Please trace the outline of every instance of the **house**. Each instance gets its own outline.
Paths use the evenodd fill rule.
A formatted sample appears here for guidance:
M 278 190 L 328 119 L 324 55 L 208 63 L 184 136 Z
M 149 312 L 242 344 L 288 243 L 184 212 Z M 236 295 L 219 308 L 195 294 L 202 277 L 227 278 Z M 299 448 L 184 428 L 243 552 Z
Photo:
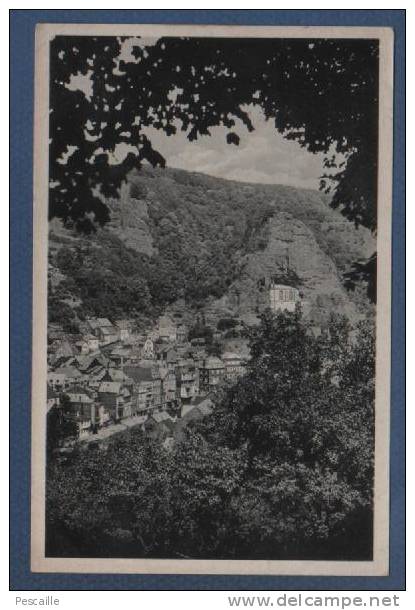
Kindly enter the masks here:
M 47 374 L 47 384 L 53 391 L 58 392 L 62 392 L 65 388 L 66 381 L 66 377 L 64 373 L 58 373 L 54 371 L 49 371 Z
M 96 414 L 97 416 L 94 394 L 90 391 L 79 385 L 74 385 L 66 391 L 66 396 L 68 397 L 70 404 L 71 415 L 78 425 L 79 435 L 81 439 L 89 435 L 98 425 L 96 418 Z
M 84 341 L 86 342 L 88 346 L 89 352 L 93 352 L 98 350 L 99 348 L 99 341 L 97 337 L 90 333 L 88 333 L 83 336 Z
M 111 417 L 110 412 L 104 407 L 105 406 L 100 404 L 96 404 L 95 419 L 95 426 L 93 431 L 95 432 L 98 428 L 101 428 L 107 425 L 111 421 Z
M 96 336 L 98 336 L 98 333 L 99 329 L 109 327 L 107 328 L 112 327 L 112 323 L 106 318 L 88 318 L 87 321 L 89 328 L 90 332 Z
M 221 383 L 225 376 L 225 366 L 221 359 L 214 357 L 210 357 L 201 361 L 199 368 L 199 387 L 201 393 L 206 393 L 214 389 L 217 385 Z
M 48 384 L 47 387 L 47 411 L 49 411 L 52 407 L 57 406 L 59 406 L 60 402 L 59 393 L 57 392 Z
M 130 390 L 125 385 L 120 382 L 106 381 L 102 381 L 98 389 L 98 400 L 110 414 L 112 419 L 115 421 L 131 416 L 132 412 L 132 403 Z
M 147 337 L 143 345 L 142 350 L 142 358 L 150 360 L 154 359 L 155 355 L 154 344 L 153 340 L 149 337 Z
M 131 350 L 123 346 L 117 345 L 110 351 L 109 357 L 116 367 L 117 366 L 122 367 L 130 361 L 130 356 Z
M 63 339 L 55 349 L 54 354 L 55 352 L 55 363 L 61 359 L 68 359 L 76 355 L 76 351 L 68 339 Z
M 76 359 L 78 365 L 78 369 L 84 374 L 90 376 L 94 370 L 98 367 L 107 367 L 109 362 L 108 358 L 98 351 L 99 352 L 94 352 L 87 355 L 79 355 Z
M 277 283 L 271 281 L 269 288 L 269 304 L 272 311 L 276 312 L 280 310 L 284 311 L 295 312 L 296 304 L 300 301 L 299 290 L 295 287 L 290 285 Z
M 177 338 L 177 328 L 175 323 L 170 316 L 164 315 L 159 318 L 158 325 L 158 334 L 160 338 L 165 341 L 170 341 L 175 342 Z
M 152 374 L 152 396 L 153 406 L 155 410 L 160 410 L 164 406 L 164 402 L 163 385 L 159 367 L 156 366 L 151 368 Z
M 131 338 L 133 327 L 133 322 L 130 320 L 118 320 L 115 322 L 115 326 L 118 330 L 119 335 L 119 339 L 123 342 L 128 342 Z
M 184 324 L 179 324 L 177 327 L 176 338 L 177 342 L 181 343 L 185 343 L 187 340 L 188 334 L 188 330 L 186 325 Z
M 103 366 L 99 365 L 90 370 L 88 374 L 88 386 L 95 391 L 97 391 L 107 372 L 107 368 Z M 115 380 L 113 379 L 104 379 L 107 380 Z
M 176 397 L 180 404 L 189 404 L 199 393 L 199 378 L 198 369 L 193 359 L 180 359 L 177 364 L 175 371 L 176 379 Z
M 175 425 L 175 421 L 167 412 L 163 411 L 154 413 L 149 417 L 148 417 L 144 424 L 144 430 L 151 438 L 155 438 L 160 440 L 164 440 L 168 437 L 173 437 Z
M 108 345 L 117 342 L 119 339 L 119 332 L 117 328 L 111 325 L 111 326 L 98 327 L 97 332 L 97 336 L 101 345 Z
M 80 340 L 75 343 L 75 345 L 81 355 L 85 355 L 89 353 L 89 349 L 88 345 L 84 340 Z
M 80 340 L 76 342 L 75 346 L 79 349 L 80 354 L 85 355 L 98 350 L 99 348 L 99 342 L 98 338 L 93 335 L 87 332 Z
M 89 405 L 94 403 L 94 393 L 80 385 L 74 384 L 67 389 L 65 393 L 73 407 L 78 408 L 84 405 Z
M 142 414 L 150 412 L 154 409 L 153 400 L 153 376 L 151 367 L 135 366 L 125 366 L 124 373 L 133 381 L 132 390 L 133 397 L 132 400 L 132 414 Z
M 159 367 L 159 373 L 161 378 L 162 386 L 162 403 L 166 408 L 175 410 L 176 406 L 176 376 L 174 371 L 168 370 L 167 368 Z
M 244 358 L 240 355 L 236 353 L 232 352 L 224 352 L 221 357 L 225 367 L 225 376 L 227 380 L 231 381 L 235 381 L 239 377 L 244 374 L 246 365 Z
M 120 382 L 126 385 L 133 385 L 132 380 L 128 377 L 124 371 L 119 369 L 113 368 L 104 369 L 104 373 L 101 377 L 101 381 L 111 381 Z
M 166 349 L 162 349 L 158 354 L 158 358 L 161 363 L 165 367 L 170 371 L 174 371 L 178 360 L 178 355 L 176 350 L 172 348 L 168 348 Z
M 196 419 L 200 419 L 211 414 L 213 411 L 214 405 L 209 395 L 207 396 L 197 397 L 189 404 L 182 406 L 181 413 L 181 419 L 187 422 Z
M 54 389 L 58 389 L 63 390 L 75 383 L 80 383 L 83 379 L 83 374 L 74 366 L 63 366 L 55 369 L 53 376 L 50 372 L 48 375 L 48 382 Z M 62 379 L 62 375 L 64 380 L 62 385 L 58 388 L 56 381 Z

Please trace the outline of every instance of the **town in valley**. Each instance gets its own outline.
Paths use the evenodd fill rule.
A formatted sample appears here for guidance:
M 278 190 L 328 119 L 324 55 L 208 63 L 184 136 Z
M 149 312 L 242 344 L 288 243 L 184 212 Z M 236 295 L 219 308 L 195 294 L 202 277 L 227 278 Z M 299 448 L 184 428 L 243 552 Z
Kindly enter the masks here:
M 65 453 L 76 441 L 87 442 L 106 439 L 117 433 L 137 427 L 150 436 L 159 439 L 167 446 L 177 438 L 188 422 L 207 416 L 212 412 L 214 391 L 222 385 L 234 383 L 244 373 L 249 356 L 249 350 L 245 341 L 234 342 L 236 352 L 226 350 L 216 354 L 212 353 L 212 341 L 219 347 L 226 338 L 244 335 L 244 324 L 236 318 L 220 319 L 215 329 L 205 323 L 198 326 L 209 333 L 209 340 L 204 336 L 192 336 L 191 330 L 183 321 L 180 305 L 174 312 L 160 316 L 154 326 L 145 333 L 138 331 L 134 319 L 111 320 L 107 318 L 89 317 L 79 324 L 79 334 L 65 332 L 60 323 L 48 323 L 48 344 L 47 411 L 56 415 L 56 426 L 62 428 L 60 447 L 55 448 L 58 453 Z M 261 289 L 264 306 L 268 306 L 272 311 L 293 311 L 300 301 L 299 290 L 294 286 L 280 284 L 262 281 Z M 65 438 L 64 425 L 69 420 L 73 424 L 70 435 Z

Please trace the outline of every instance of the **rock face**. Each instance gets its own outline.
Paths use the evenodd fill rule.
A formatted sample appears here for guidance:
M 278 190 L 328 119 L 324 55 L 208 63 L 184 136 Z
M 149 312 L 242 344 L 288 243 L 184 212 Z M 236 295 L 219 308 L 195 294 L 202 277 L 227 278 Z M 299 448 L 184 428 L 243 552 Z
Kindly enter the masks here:
M 333 310 L 353 320 L 357 314 L 356 308 L 341 283 L 339 272 L 333 260 L 320 247 L 313 233 L 304 223 L 285 212 L 280 212 L 269 220 L 265 229 L 268 235 L 267 245 L 265 249 L 247 255 L 241 259 L 241 268 L 240 277 L 230 288 L 229 293 L 216 304 L 237 311 L 240 316 L 248 321 L 258 310 L 258 279 L 262 277 L 269 279 L 284 259 L 288 258 L 289 266 L 299 278 L 299 287 L 304 313 L 316 323 L 323 323 Z
M 109 226 L 116 235 L 122 239 L 126 246 L 151 257 L 154 253 L 153 240 L 151 235 L 147 201 L 143 199 L 138 199 L 131 196 L 131 191 L 129 183 L 122 183 L 119 200 L 111 200 L 107 202 L 111 210 L 111 219 Z
M 132 176 L 129 184 L 123 185 L 120 200 L 111 202 L 111 229 L 131 248 L 150 257 L 156 254 L 157 229 L 154 224 L 154 209 L 161 220 L 174 217 L 177 227 L 192 239 L 196 234 L 202 250 L 205 246 L 204 236 L 208 231 L 210 241 L 215 229 L 229 233 L 246 230 L 253 214 L 261 206 L 268 211 L 264 221 L 247 233 L 249 239 L 235 248 L 232 254 L 237 270 L 236 277 L 222 298 L 207 297 L 204 307 L 206 321 L 213 324 L 222 316 L 238 314 L 248 322 L 255 320 L 258 313 L 258 279 L 271 277 L 282 260 L 288 256 L 290 267 L 299 278 L 299 286 L 304 313 L 317 323 L 323 323 L 332 312 L 343 314 L 354 320 L 358 314 L 353 294 L 347 293 L 341 282 L 341 275 L 355 261 L 370 256 L 377 246 L 369 230 L 357 229 L 338 212 L 330 208 L 328 198 L 318 192 L 281 186 L 239 183 L 174 169 L 156 170 L 144 168 L 139 173 Z
M 199 315 L 214 327 L 221 317 L 238 316 L 248 323 L 255 323 L 261 308 L 258 281 L 262 278 L 269 280 L 281 267 L 281 263 L 288 259 L 289 267 L 297 279 L 304 313 L 317 324 L 322 324 L 332 312 L 344 314 L 354 321 L 362 312 L 363 286 L 359 296 L 346 291 L 342 284 L 342 275 L 355 262 L 369 257 L 376 250 L 376 241 L 368 230 L 356 228 L 337 211 L 331 208 L 327 197 L 316 191 L 273 185 L 247 184 L 175 169 L 155 169 L 144 167 L 139 171 L 131 174 L 127 183 L 122 186 L 119 199 L 106 201 L 110 208 L 111 222 L 101 231 L 115 234 L 137 257 L 137 270 L 145 266 L 148 273 L 141 276 L 151 289 L 152 300 L 160 289 L 164 289 L 162 307 L 168 311 L 179 311 L 182 321 L 190 326 Z M 51 226 L 51 235 L 57 234 L 56 245 L 51 239 L 50 248 L 94 238 L 71 234 L 60 228 Z M 122 256 L 118 247 L 116 256 Z

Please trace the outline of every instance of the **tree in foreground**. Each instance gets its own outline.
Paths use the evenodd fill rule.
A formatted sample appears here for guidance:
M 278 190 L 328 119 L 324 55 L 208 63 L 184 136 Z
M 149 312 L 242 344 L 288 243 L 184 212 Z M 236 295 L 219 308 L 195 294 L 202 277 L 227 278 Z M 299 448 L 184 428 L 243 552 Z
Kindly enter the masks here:
M 324 153 L 326 173 L 321 177 L 321 189 L 332 195 L 330 203 L 357 226 L 362 225 L 376 231 L 377 217 L 378 89 L 378 40 L 302 39 L 161 38 L 151 45 L 141 41 L 117 37 L 56 36 L 51 43 L 49 210 L 51 218 L 56 216 L 84 231 L 106 223 L 110 216 L 106 198 L 118 198 L 120 186 L 129 172 L 146 162 L 154 166 L 165 166 L 163 155 L 154 149 L 146 131 L 147 126 L 160 130 L 170 136 L 183 129 L 190 141 L 210 134 L 213 127 L 223 126 L 228 145 L 238 145 L 244 130 L 255 130 L 247 109 L 254 106 L 261 109 L 265 117 L 287 139 L 294 140 L 311 152 Z M 370 260 L 349 271 L 348 283 L 354 285 L 362 275 L 369 284 L 369 293 L 373 297 L 373 264 Z M 83 89 L 76 86 L 83 78 Z M 128 46 L 131 50 L 130 58 L 125 50 Z
M 361 326 L 356 344 L 348 342 L 349 330 L 345 321 L 333 319 L 326 335 L 318 339 L 309 334 L 299 311 L 295 313 L 263 314 L 259 327 L 253 330 L 250 338 L 252 358 L 245 376 L 217 396 L 217 406 L 212 415 L 189 426 L 183 439 L 170 452 L 136 432 L 110 443 L 106 451 L 82 452 L 68 465 L 52 464 L 48 480 L 48 530 L 52 553 L 111 556 L 301 559 L 370 559 L 372 552 L 374 357 L 373 331 L 365 325 Z

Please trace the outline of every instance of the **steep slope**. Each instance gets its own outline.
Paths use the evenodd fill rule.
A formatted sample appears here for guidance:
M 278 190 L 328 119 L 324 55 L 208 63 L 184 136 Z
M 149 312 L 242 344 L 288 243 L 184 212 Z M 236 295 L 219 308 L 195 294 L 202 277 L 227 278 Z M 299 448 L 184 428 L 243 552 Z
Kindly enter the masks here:
M 124 223 L 127 227 L 133 221 L 129 211 L 126 207 L 132 199 L 142 207 L 147 205 L 155 211 L 161 206 L 166 213 L 175 213 L 184 225 L 191 225 L 193 216 L 197 216 L 197 228 L 201 223 L 217 228 L 223 224 L 237 232 L 244 226 L 248 229 L 247 238 L 251 226 L 257 226 L 265 218 L 275 212 L 286 212 L 304 223 L 313 233 L 318 244 L 335 262 L 341 271 L 358 258 L 369 256 L 375 250 L 375 241 L 369 231 L 363 228 L 356 228 L 337 211 L 333 210 L 329 205 L 329 198 L 317 191 L 277 185 L 264 185 L 235 182 L 177 169 L 155 169 L 144 166 L 141 171 L 130 175 L 130 196 L 126 187 L 121 203 L 124 207 Z
M 330 208 L 328 198 L 319 192 L 272 185 L 246 184 L 178 170 L 145 170 L 130 177 L 130 192 L 140 196 L 135 201 L 137 208 L 145 208 L 149 219 L 148 236 L 156 234 L 154 220 L 162 210 L 169 219 L 176 219 L 180 230 L 187 234 L 187 241 L 201 253 L 209 249 L 209 241 L 227 252 L 227 262 L 232 261 L 234 268 L 233 278 L 223 295 L 218 299 L 207 298 L 205 307 L 212 322 L 222 315 L 237 313 L 248 319 L 255 314 L 257 307 L 257 282 L 259 277 L 270 277 L 280 262 L 288 255 L 291 266 L 301 281 L 301 290 L 304 310 L 315 322 L 323 322 L 332 310 L 355 319 L 357 312 L 353 294 L 347 293 L 341 282 L 341 275 L 355 261 L 370 255 L 375 250 L 375 241 L 369 231 L 361 228 L 357 229 L 338 212 Z
M 203 310 L 207 321 L 215 324 L 220 317 L 237 314 L 249 321 L 257 315 L 258 278 L 269 278 L 288 255 L 290 268 L 298 275 L 305 312 L 315 321 L 321 322 L 333 311 L 355 318 L 363 299 L 345 291 L 340 278 L 352 263 L 368 256 L 375 250 L 375 241 L 368 230 L 357 229 L 329 206 L 329 200 L 319 192 L 272 185 L 247 184 L 174 169 L 154 169 L 146 167 L 139 172 L 132 173 L 121 191 L 120 199 L 107 202 L 111 209 L 111 222 L 94 236 L 82 236 L 69 232 L 67 240 L 52 227 L 50 266 L 66 276 L 54 293 L 55 301 L 72 294 L 83 303 L 82 313 L 101 313 L 110 305 L 119 317 L 142 313 L 150 317 L 185 300 L 184 314 L 191 318 L 194 312 Z
M 346 315 L 353 321 L 359 312 L 342 285 L 336 264 L 320 247 L 312 231 L 303 222 L 284 212 L 279 212 L 267 222 L 266 228 L 268 236 L 266 249 L 242 257 L 240 278 L 231 285 L 227 294 L 213 306 L 219 309 L 225 307 L 231 311 L 236 310 L 241 317 L 250 320 L 257 309 L 258 299 L 258 277 L 270 278 L 275 272 L 276 264 L 288 257 L 289 263 L 299 280 L 299 286 L 304 313 L 317 323 L 323 323 L 332 311 Z

